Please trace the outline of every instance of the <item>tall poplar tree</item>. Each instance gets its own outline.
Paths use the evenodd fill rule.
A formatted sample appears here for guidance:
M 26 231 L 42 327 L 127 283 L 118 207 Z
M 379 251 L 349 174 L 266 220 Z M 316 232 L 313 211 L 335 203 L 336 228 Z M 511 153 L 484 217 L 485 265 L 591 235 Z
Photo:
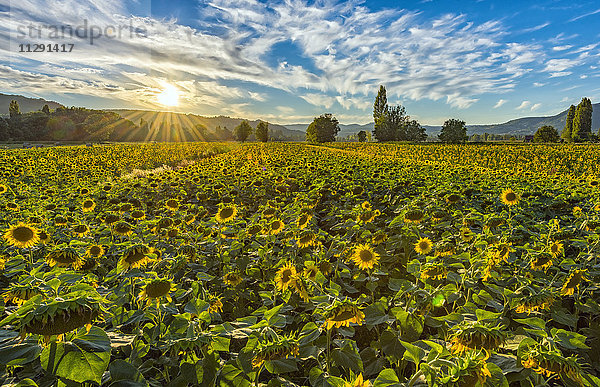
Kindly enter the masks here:
M 561 134 L 561 137 L 567 142 L 572 142 L 573 121 L 574 119 L 576 108 L 574 105 L 571 105 L 568 111 L 567 115 L 565 128 L 563 130 Z
M 592 133 L 591 129 L 592 123 L 592 117 L 593 109 L 592 104 L 590 99 L 584 97 L 578 105 L 576 109 L 575 114 L 573 120 L 572 140 L 577 142 L 582 141 L 588 141 L 591 137 Z

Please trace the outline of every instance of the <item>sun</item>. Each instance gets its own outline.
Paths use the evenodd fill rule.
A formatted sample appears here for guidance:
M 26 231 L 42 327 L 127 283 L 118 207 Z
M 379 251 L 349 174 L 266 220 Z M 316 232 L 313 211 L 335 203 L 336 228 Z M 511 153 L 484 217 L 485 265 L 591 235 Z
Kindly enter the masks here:
M 170 106 L 179 106 L 179 96 L 180 92 L 174 85 L 167 84 L 163 90 L 157 96 L 157 100 L 161 105 Z

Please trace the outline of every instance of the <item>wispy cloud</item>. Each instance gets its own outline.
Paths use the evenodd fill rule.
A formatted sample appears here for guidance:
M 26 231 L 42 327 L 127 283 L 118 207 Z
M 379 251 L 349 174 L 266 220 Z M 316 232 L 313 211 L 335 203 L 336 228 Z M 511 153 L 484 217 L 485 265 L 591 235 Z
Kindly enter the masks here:
M 538 110 L 542 105 L 541 103 L 537 103 L 533 105 L 530 110 L 533 111 Z
M 522 110 L 525 109 L 530 106 L 531 106 L 531 102 L 526 100 L 524 100 L 519 107 L 515 108 L 518 110 Z
M 581 15 L 573 18 L 569 20 L 569 22 L 573 22 L 586 17 L 594 15 L 600 13 L 600 9 L 597 9 L 597 10 L 587 13 Z
M 548 22 L 546 22 L 530 28 L 527 28 L 520 31 L 523 33 L 528 33 L 537 31 L 542 29 L 550 25 L 552 23 Z
M 500 99 L 494 106 L 493 108 L 495 109 L 499 108 L 504 105 L 508 101 L 504 99 Z

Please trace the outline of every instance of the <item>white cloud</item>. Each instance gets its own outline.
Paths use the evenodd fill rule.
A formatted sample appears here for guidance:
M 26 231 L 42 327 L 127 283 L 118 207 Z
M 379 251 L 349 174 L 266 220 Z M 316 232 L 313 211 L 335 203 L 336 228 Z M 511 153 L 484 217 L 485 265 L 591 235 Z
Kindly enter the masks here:
M 573 47 L 572 45 L 563 45 L 559 46 L 554 46 L 552 49 L 555 51 L 562 51 L 567 50 Z
M 538 82 L 534 82 L 533 85 L 535 87 L 542 87 L 546 85 L 545 83 Z
M 500 99 L 494 106 L 493 108 L 496 109 L 502 106 L 507 102 L 508 102 L 508 101 L 504 99 Z
M 556 72 L 550 73 L 550 77 L 552 78 L 561 77 L 567 76 L 572 74 L 572 72 L 568 71 L 563 71 L 559 72 Z
M 309 93 L 300 97 L 310 104 L 319 107 L 324 107 L 328 109 L 332 107 L 336 100 L 335 98 L 331 97 L 321 94 L 313 93 Z
M 569 97 L 565 97 L 559 102 L 563 103 L 569 101 Z
M 533 105 L 530 110 L 533 111 L 534 111 L 540 108 L 542 105 L 541 103 L 537 103 Z
M 600 13 L 600 9 L 597 9 L 597 10 L 587 13 L 581 15 L 573 18 L 569 20 L 569 22 L 573 22 L 586 17 Z
M 531 104 L 531 102 L 526 100 L 524 100 L 519 107 L 515 108 L 518 110 L 522 110 L 530 106 Z

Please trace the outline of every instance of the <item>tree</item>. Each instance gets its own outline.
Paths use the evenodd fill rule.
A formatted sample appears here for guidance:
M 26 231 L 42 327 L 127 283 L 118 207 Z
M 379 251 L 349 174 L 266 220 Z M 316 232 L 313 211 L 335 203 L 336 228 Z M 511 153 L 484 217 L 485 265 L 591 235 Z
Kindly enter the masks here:
M 403 141 L 407 140 L 406 135 L 406 125 L 408 118 L 406 115 L 406 111 L 404 107 L 400 105 L 389 108 L 387 114 L 388 118 L 387 123 L 389 126 L 388 130 L 390 138 L 390 141 Z
M 252 132 L 252 128 L 247 120 L 243 120 L 241 123 L 234 128 L 234 135 L 235 139 L 241 142 L 244 142 Z
M 534 135 L 533 142 L 557 142 L 560 138 L 557 130 L 552 126 L 544 125 L 538 129 Z
M 256 128 L 255 135 L 257 139 L 258 140 L 264 142 L 268 142 L 269 138 L 268 127 L 268 123 L 261 121 L 260 121 L 257 126 Z
M 20 108 L 18 103 L 16 100 L 12 100 L 9 105 L 9 114 L 10 118 L 15 118 L 21 115 Z
M 373 108 L 374 127 L 373 134 L 378 141 L 393 141 L 395 137 L 395 131 L 391 121 L 392 121 L 389 114 L 389 108 L 387 102 L 386 88 L 382 85 L 381 85 L 375 100 Z
M 50 114 L 50 110 L 48 105 L 46 104 L 45 104 L 42 109 L 42 112 L 46 114 Z
M 366 142 L 367 138 L 367 134 L 366 131 L 362 130 L 360 131 L 359 131 L 357 135 L 358 137 L 358 141 L 361 142 Z
M 575 111 L 573 122 L 573 127 L 571 137 L 573 141 L 577 142 L 590 140 L 592 132 L 591 130 L 592 122 L 592 117 L 593 109 L 592 104 L 590 99 L 584 97 L 578 105 Z
M 571 142 L 572 140 L 573 122 L 576 110 L 576 107 L 573 105 L 571 105 L 568 111 L 567 115 L 565 128 L 563 130 L 561 136 L 566 142 Z
M 338 120 L 329 113 L 327 113 L 315 118 L 312 123 L 308 127 L 306 132 L 307 140 L 312 143 L 334 142 L 337 135 L 340 129 Z
M 375 123 L 384 115 L 387 113 L 388 109 L 387 99 L 385 86 L 380 85 L 380 87 L 374 103 L 373 117 Z
M 456 119 L 450 119 L 445 121 L 442 127 L 441 132 L 438 136 L 441 142 L 452 143 L 464 143 L 468 138 L 466 133 L 467 131 L 466 124 L 464 121 Z
M 419 124 L 416 120 L 411 120 L 406 123 L 406 140 L 416 142 L 421 142 L 427 139 L 426 129 Z

